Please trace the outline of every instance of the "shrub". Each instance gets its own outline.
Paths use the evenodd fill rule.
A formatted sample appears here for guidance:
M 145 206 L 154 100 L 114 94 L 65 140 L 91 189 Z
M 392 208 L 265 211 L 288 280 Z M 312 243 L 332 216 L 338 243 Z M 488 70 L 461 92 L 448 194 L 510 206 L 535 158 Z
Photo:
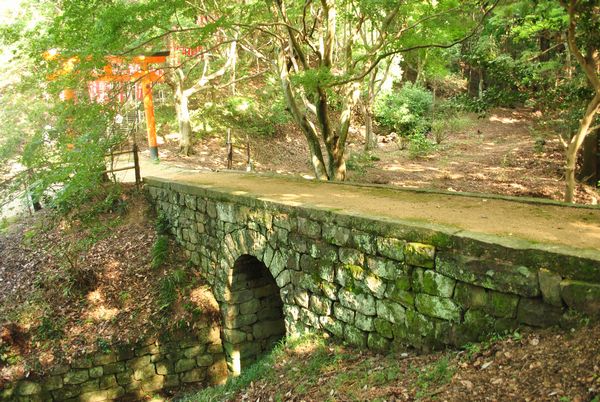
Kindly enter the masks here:
M 432 152 L 435 148 L 436 144 L 427 138 L 424 134 L 420 133 L 413 133 L 408 138 L 408 149 L 409 157 L 412 159 L 425 156 Z
M 468 117 L 461 115 L 451 116 L 444 116 L 442 115 L 432 122 L 431 127 L 431 134 L 435 143 L 439 145 L 444 141 L 452 134 L 456 133 L 470 126 L 472 122 Z
M 407 136 L 419 133 L 423 134 L 429 130 L 430 124 L 428 119 L 428 115 L 431 109 L 433 101 L 432 93 L 426 89 L 418 85 L 407 82 L 399 91 L 388 93 L 377 99 L 374 105 L 375 116 L 378 123 L 384 126 L 397 131 L 400 135 Z

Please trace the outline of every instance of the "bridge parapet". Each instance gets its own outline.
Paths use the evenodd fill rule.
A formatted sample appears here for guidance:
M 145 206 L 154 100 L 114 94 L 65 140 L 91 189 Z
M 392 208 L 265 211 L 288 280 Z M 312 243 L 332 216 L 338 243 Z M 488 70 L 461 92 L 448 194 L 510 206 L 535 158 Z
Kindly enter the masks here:
M 231 369 L 235 374 L 264 350 L 265 339 L 273 343 L 282 331 L 277 332 L 278 302 L 273 299 L 255 301 L 259 287 L 240 279 L 240 261 L 256 258 L 253 270 L 259 272 L 263 263 L 278 291 L 287 335 L 313 331 L 322 332 L 356 345 L 385 350 L 402 343 L 425 349 L 461 344 L 483 338 L 491 333 L 512 330 L 520 326 L 573 325 L 583 314 L 596 318 L 600 317 L 600 260 L 597 253 L 470 232 L 445 226 L 351 214 L 341 211 L 255 198 L 250 195 L 193 184 L 147 177 L 146 188 L 157 208 L 170 222 L 172 232 L 211 285 L 223 313 L 223 338 Z

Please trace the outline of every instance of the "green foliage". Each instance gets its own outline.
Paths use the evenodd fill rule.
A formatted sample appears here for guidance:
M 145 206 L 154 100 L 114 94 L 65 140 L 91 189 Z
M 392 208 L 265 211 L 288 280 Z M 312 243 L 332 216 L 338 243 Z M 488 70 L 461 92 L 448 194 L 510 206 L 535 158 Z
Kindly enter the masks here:
M 36 338 L 40 340 L 49 340 L 56 339 L 60 338 L 63 334 L 62 325 L 53 318 L 47 316 L 43 316 L 39 325 L 36 330 Z
M 449 356 L 444 356 L 434 363 L 420 371 L 417 380 L 417 384 L 418 390 L 415 398 L 418 400 L 431 397 L 431 389 L 446 384 L 451 381 L 456 368 L 450 365 Z
M 365 174 L 367 169 L 373 167 L 375 161 L 379 161 L 380 158 L 368 152 L 357 152 L 351 154 L 346 162 L 346 166 L 348 170 L 353 171 L 360 175 Z
M 431 123 L 431 134 L 435 143 L 439 145 L 452 135 L 464 130 L 474 123 L 467 116 L 458 114 L 453 116 L 439 116 Z
M 111 343 L 110 341 L 100 337 L 96 339 L 96 343 L 98 348 L 101 352 L 106 354 L 111 352 Z
M 242 95 L 226 97 L 222 100 L 206 102 L 193 111 L 191 117 L 194 127 L 200 127 L 204 133 L 216 132 L 223 133 L 228 127 L 251 136 L 272 136 L 275 132 L 277 126 L 288 122 L 290 117 L 286 110 L 283 100 L 279 95 L 268 88 L 252 96 L 242 96 Z
M 408 136 L 408 153 L 410 158 L 413 159 L 426 156 L 435 150 L 436 144 L 421 133 L 415 133 Z
M 180 291 L 188 281 L 188 274 L 184 268 L 178 268 L 166 274 L 161 280 L 159 284 L 159 289 L 158 304 L 160 310 L 169 310 L 177 300 Z
M 209 402 L 226 401 L 251 384 L 259 380 L 267 378 L 273 373 L 275 363 L 285 356 L 285 351 L 291 349 L 304 345 L 313 348 L 316 354 L 322 357 L 326 349 L 322 338 L 314 334 L 307 334 L 300 337 L 292 338 L 284 338 L 276 344 L 272 351 L 247 368 L 237 377 L 230 377 L 224 385 L 215 387 L 209 387 L 202 390 L 196 394 L 183 398 L 181 402 L 204 401 Z M 323 358 L 318 358 L 315 363 L 311 363 L 312 374 L 321 367 L 324 362 Z M 306 377 L 306 373 L 302 373 L 302 377 Z
M 162 235 L 167 235 L 169 232 L 170 228 L 170 224 L 167 215 L 162 212 L 160 212 L 156 220 L 155 227 L 157 234 Z
M 375 116 L 379 124 L 391 129 L 396 130 L 401 136 L 408 136 L 414 134 L 427 132 L 429 128 L 429 116 L 433 101 L 432 93 L 426 89 L 418 85 L 409 82 L 404 84 L 402 88 L 396 92 L 388 93 L 380 97 L 375 101 L 374 108 Z
M 164 264 L 167 259 L 169 252 L 169 238 L 165 235 L 159 235 L 153 245 L 151 251 L 151 267 L 154 269 L 158 269 Z

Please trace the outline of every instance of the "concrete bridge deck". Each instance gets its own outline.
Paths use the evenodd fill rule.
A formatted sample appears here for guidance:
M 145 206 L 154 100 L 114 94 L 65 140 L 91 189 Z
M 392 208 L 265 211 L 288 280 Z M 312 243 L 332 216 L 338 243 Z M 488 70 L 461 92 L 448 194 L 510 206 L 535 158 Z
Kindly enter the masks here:
M 539 199 L 520 199 L 490 195 L 465 195 L 423 190 L 412 190 L 387 187 L 320 182 L 292 177 L 224 172 L 192 172 L 170 168 L 162 170 L 155 169 L 150 173 L 159 179 L 194 185 L 228 194 L 251 197 L 284 205 L 322 209 L 343 214 L 410 223 L 442 226 L 453 233 L 466 232 L 474 236 L 478 234 L 497 236 L 505 242 L 517 244 L 521 241 L 552 248 L 563 246 L 579 250 L 588 257 L 600 260 L 600 207 L 588 206 L 571 206 L 556 202 Z

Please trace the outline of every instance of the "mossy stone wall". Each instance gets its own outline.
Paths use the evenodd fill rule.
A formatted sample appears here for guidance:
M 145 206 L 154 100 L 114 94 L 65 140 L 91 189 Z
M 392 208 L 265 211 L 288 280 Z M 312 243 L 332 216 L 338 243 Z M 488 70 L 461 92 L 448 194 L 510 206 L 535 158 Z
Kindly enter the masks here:
M 220 335 L 220 327 L 215 324 L 211 325 L 207 325 L 192 332 L 165 335 L 163 339 L 151 340 L 134 345 L 122 345 L 103 352 L 82 356 L 70 362 L 53 367 L 46 373 L 39 375 L 35 373 L 27 378 L 11 384 L 0 391 L 0 401 L 69 401 L 96 402 L 118 400 L 140 400 L 147 396 L 156 394 L 162 391 L 192 384 L 213 384 L 222 383 L 227 377 L 228 373 Z
M 168 219 L 172 231 L 193 263 L 200 267 L 222 309 L 231 301 L 234 263 L 243 255 L 252 255 L 267 266 L 279 289 L 288 335 L 318 330 L 357 345 L 377 349 L 388 349 L 397 344 L 408 344 L 425 349 L 461 344 L 482 338 L 490 333 L 514 329 L 521 325 L 544 326 L 559 324 L 570 325 L 583 314 L 595 317 L 600 316 L 600 253 L 572 249 L 461 231 L 436 225 L 383 219 L 303 206 L 293 206 L 196 185 L 146 178 L 146 188 L 158 211 Z M 235 314 L 224 314 L 225 328 L 228 320 L 235 319 Z

